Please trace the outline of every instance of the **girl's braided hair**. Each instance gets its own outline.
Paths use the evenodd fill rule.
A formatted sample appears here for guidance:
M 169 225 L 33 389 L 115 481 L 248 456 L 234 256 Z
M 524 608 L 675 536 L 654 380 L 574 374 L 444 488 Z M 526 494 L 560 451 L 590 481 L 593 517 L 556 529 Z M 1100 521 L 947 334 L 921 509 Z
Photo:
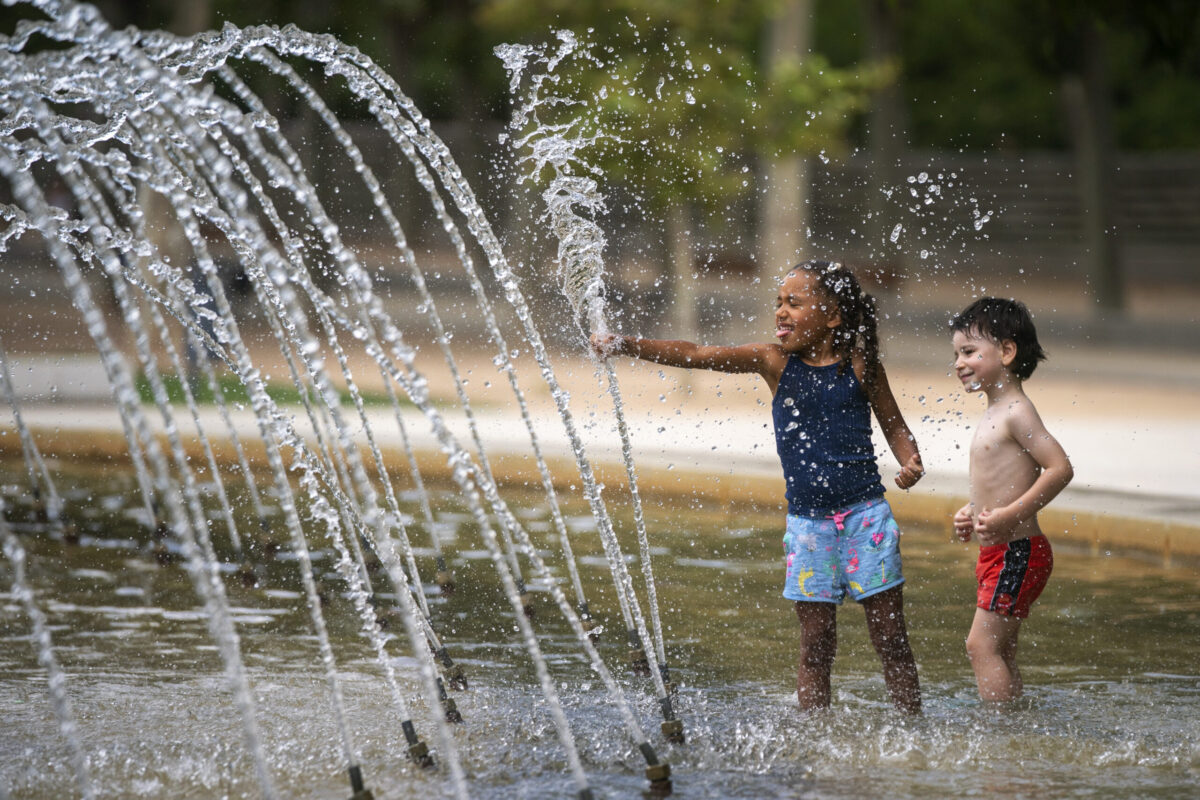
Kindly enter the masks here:
M 854 274 L 841 263 L 819 260 L 810 260 L 798 264 L 792 271 L 803 270 L 814 276 L 820 291 L 828 301 L 835 302 L 842 322 L 834 329 L 833 349 L 839 360 L 839 375 L 849 365 L 856 349 L 861 349 L 865 358 L 864 382 L 868 387 L 876 380 L 880 367 L 880 357 L 877 324 L 876 299 L 864 291 Z

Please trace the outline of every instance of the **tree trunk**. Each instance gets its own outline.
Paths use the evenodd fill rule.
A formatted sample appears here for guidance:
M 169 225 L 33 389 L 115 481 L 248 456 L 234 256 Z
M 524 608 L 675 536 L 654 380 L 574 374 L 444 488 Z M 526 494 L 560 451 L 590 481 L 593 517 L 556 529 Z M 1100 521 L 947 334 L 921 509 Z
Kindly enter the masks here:
M 212 0 L 187 0 L 183 2 L 177 2 L 173 9 L 169 26 L 170 32 L 184 36 L 188 36 L 208 30 L 212 25 Z
M 690 206 L 673 205 L 668 211 L 667 228 L 670 251 L 671 291 L 672 304 L 669 316 L 672 322 L 672 331 L 668 334 L 669 338 L 680 338 L 693 341 L 698 338 L 699 330 L 698 322 L 696 277 L 693 270 L 692 238 L 690 228 Z
M 766 189 L 763 200 L 760 240 L 760 273 L 766 275 L 780 274 L 799 260 L 807 242 L 809 181 L 805 154 L 789 153 L 770 161 L 766 166 Z M 811 47 L 812 0 L 788 0 L 777 19 L 771 20 L 767 38 L 769 69 L 788 59 L 804 59 Z
M 880 90 L 876 95 L 869 119 L 868 142 L 870 158 L 868 173 L 867 221 L 865 226 L 868 238 L 867 256 L 871 261 L 877 289 L 892 289 L 900 283 L 906 271 L 904 255 L 891 244 L 889 237 L 895 222 L 895 210 L 899 207 L 889 201 L 887 194 L 898 186 L 901 161 L 908 146 L 907 120 L 900 81 L 898 76 L 896 81 Z M 869 61 L 877 63 L 897 63 L 900 57 L 897 18 L 901 11 L 900 4 L 892 0 L 865 0 Z
M 1126 301 L 1121 272 L 1118 235 L 1115 224 L 1117 203 L 1114 133 L 1111 118 L 1111 102 L 1105 50 L 1099 30 L 1092 21 L 1084 33 L 1084 66 L 1081 75 L 1069 75 L 1064 78 L 1062 89 L 1076 155 L 1079 198 L 1085 249 L 1085 270 L 1090 280 L 1097 311 L 1124 311 Z

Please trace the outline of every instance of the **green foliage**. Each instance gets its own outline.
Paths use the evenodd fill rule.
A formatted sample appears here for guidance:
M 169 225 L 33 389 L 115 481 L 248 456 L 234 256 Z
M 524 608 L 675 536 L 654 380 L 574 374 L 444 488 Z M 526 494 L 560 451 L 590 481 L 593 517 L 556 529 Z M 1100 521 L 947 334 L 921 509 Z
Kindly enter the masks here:
M 652 0 L 622 0 L 612 3 L 553 0 L 489 0 L 481 6 L 480 22 L 509 37 L 541 43 L 552 38 L 552 30 L 535 27 L 548 19 L 554 29 L 570 29 L 586 43 L 587 51 L 556 65 L 551 89 L 560 102 L 539 107 L 539 124 L 575 124 L 575 134 L 595 140 L 585 159 L 611 179 L 633 188 L 644 199 L 657 207 L 685 200 L 715 209 L 751 187 L 750 170 L 757 160 L 794 153 L 811 154 L 842 149 L 852 118 L 869 106 L 870 92 L 889 78 L 888 69 L 834 69 L 821 55 L 766 60 L 761 43 L 780 2 L 681 3 Z
M 543 43 L 562 27 L 590 36 L 608 62 L 641 59 L 641 75 L 669 69 L 662 43 L 703 55 L 712 68 L 695 86 L 696 108 L 684 109 L 672 100 L 639 108 L 637 98 L 619 100 L 627 124 L 647 127 L 625 131 L 631 141 L 690 137 L 698 147 L 679 143 L 658 171 L 675 173 L 676 192 L 695 185 L 698 175 L 738 188 L 737 174 L 712 169 L 736 155 L 767 156 L 782 148 L 810 152 L 834 148 L 847 134 L 845 123 L 869 100 L 870 90 L 896 75 L 902 84 L 912 144 L 918 147 L 1068 147 L 1060 90 L 1063 75 L 1080 68 L 1083 23 L 1098 23 L 1108 52 L 1118 144 L 1124 149 L 1191 148 L 1200 143 L 1200 113 L 1194 100 L 1200 93 L 1200 3 L 1195 0 L 876 0 L 815 0 L 815 55 L 806 61 L 806 78 L 768 75 L 763 40 L 785 0 L 336 0 L 211 0 L 211 28 L 227 20 L 239 25 L 293 23 L 306 30 L 331 33 L 368 54 L 392 74 L 429 118 L 506 118 L 504 75 L 491 50 L 504 42 Z M 171 29 L 184 5 L 170 0 L 101 0 L 97 3 L 113 25 Z M 900 53 L 896 65 L 859 69 L 856 65 L 877 63 L 867 32 L 868 1 L 895 11 Z M 42 16 L 25 5 L 0 9 L 0 30 L 10 30 L 15 19 Z M 365 111 L 346 99 L 337 113 L 350 117 Z M 576 88 L 582 98 L 599 86 L 597 77 Z M 824 112 L 805 127 L 804 113 Z M 637 72 L 634 61 L 623 72 Z
M 1084 69 L 1083 31 L 1095 24 L 1103 41 L 1112 91 L 1114 122 L 1120 147 L 1133 150 L 1194 147 L 1200 142 L 1200 113 L 1194 112 L 1194 99 L 1200 91 L 1200 4 L 1192 0 L 1009 0 L 999 3 L 980 3 L 963 0 L 906 0 L 898 2 L 897 29 L 900 69 L 912 144 L 918 147 L 1063 148 L 1070 146 L 1061 91 L 1063 79 Z M 860 3 L 818 0 L 818 47 L 840 65 L 847 59 L 868 57 Z
M 913 144 L 929 147 L 968 146 L 991 148 L 1010 146 L 1018 142 L 1028 147 L 1057 147 L 1066 145 L 1061 103 L 1057 95 L 1060 78 L 1041 64 L 1057 46 L 1048 32 L 1015 3 L 979 4 L 966 13 L 958 0 L 919 0 L 913 12 L 903 18 L 900 32 L 904 72 L 901 79 L 910 102 L 908 106 Z
M 504 97 L 503 73 L 490 53 L 496 42 L 473 19 L 477 4 L 470 0 L 265 0 L 251 4 L 236 0 L 213 0 L 214 28 L 227 21 L 239 26 L 262 24 L 284 25 L 291 23 L 305 31 L 330 34 L 360 50 L 391 74 L 430 119 L 490 116 L 500 108 Z M 353 101 L 348 93 L 332 96 L 332 104 L 341 118 L 367 115 L 366 107 Z

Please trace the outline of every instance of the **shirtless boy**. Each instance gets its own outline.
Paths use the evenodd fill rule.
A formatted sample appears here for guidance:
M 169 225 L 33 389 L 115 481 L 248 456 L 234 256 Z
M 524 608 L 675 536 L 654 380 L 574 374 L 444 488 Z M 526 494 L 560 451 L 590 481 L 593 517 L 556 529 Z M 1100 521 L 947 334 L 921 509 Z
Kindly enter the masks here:
M 977 609 L 966 644 L 982 701 L 1000 704 L 1020 697 L 1023 686 L 1016 660 L 1019 627 L 1048 580 L 1053 563 L 1050 544 L 1040 529 L 1036 514 L 1072 480 L 1073 471 L 1066 453 L 1044 426 L 1022 385 L 1045 355 L 1039 344 L 1030 314 L 1022 302 L 986 297 L 974 302 L 951 321 L 955 371 L 967 392 L 984 394 L 988 402 L 970 447 L 970 501 L 954 515 L 955 533 L 964 542 L 975 536 L 979 541 Z

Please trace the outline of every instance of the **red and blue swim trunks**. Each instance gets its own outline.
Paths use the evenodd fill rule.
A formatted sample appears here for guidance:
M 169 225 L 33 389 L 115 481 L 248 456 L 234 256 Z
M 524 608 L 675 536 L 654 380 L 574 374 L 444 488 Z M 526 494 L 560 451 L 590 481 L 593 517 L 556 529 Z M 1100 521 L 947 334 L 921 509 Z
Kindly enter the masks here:
M 1053 555 L 1049 541 L 1043 534 L 1000 544 L 980 547 L 976 571 L 978 585 L 977 608 L 1020 619 L 1028 617 L 1031 605 L 1043 591 L 1053 568 Z

